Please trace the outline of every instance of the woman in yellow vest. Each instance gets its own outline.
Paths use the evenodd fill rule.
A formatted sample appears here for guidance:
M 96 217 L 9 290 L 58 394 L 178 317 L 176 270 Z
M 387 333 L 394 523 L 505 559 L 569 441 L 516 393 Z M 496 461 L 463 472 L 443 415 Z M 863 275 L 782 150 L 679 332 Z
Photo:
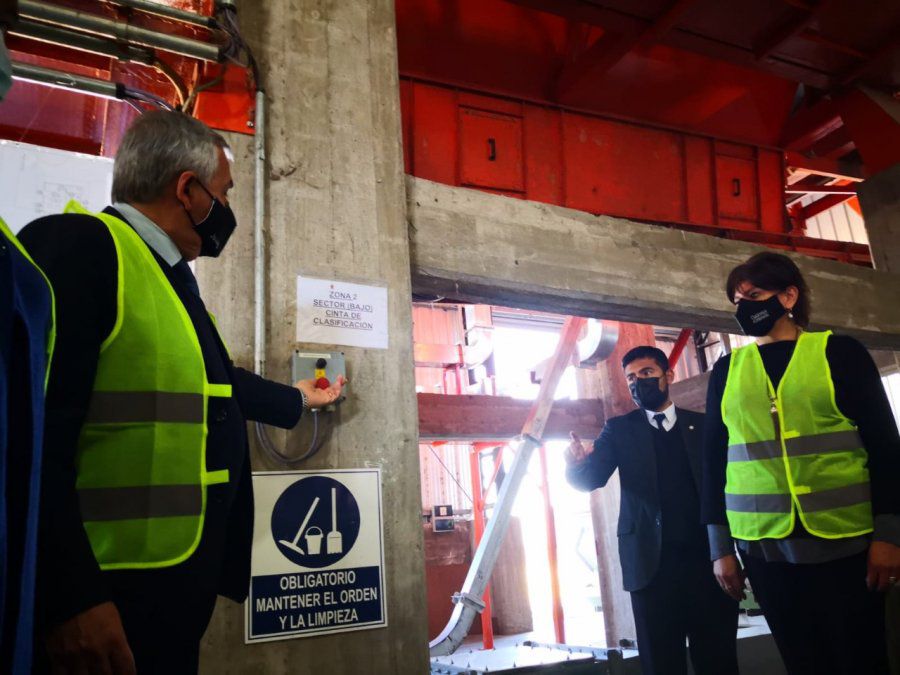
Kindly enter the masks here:
M 731 271 L 726 284 L 727 297 L 737 306 L 736 319 L 744 333 L 757 339 L 716 362 L 708 388 L 702 515 L 708 527 L 715 574 L 724 591 L 735 598 L 743 597 L 744 573 L 748 576 L 789 673 L 809 675 L 887 673 L 883 594 L 900 578 L 900 438 L 877 368 L 865 348 L 851 337 L 806 330 L 810 320 L 809 288 L 795 263 L 788 256 L 767 252 L 757 254 Z M 742 569 L 734 550 L 735 542 L 743 565 Z

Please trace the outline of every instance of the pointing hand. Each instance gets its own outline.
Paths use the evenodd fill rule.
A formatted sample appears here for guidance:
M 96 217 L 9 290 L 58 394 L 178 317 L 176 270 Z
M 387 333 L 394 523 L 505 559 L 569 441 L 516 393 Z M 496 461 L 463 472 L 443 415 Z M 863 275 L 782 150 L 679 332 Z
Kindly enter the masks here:
M 584 461 L 593 450 L 592 445 L 586 450 L 584 443 L 577 433 L 571 430 L 570 435 L 571 441 L 565 452 L 565 458 L 568 464 L 576 464 Z

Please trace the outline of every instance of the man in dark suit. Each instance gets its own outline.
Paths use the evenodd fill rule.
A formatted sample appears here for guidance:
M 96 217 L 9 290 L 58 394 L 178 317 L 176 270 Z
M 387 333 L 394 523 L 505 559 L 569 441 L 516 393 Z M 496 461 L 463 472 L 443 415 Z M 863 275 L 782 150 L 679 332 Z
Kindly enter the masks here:
M 130 127 L 115 159 L 112 206 L 95 215 L 71 205 L 64 214 L 39 219 L 23 229 L 20 239 L 56 289 L 58 327 L 56 352 L 48 388 L 37 585 L 40 620 L 37 637 L 54 672 L 132 674 L 197 672 L 200 642 L 219 594 L 239 602 L 247 596 L 253 516 L 253 502 L 246 425 L 248 419 L 289 428 L 297 423 L 304 408 L 326 406 L 340 396 L 342 382 L 318 391 L 311 380 L 291 386 L 270 381 L 234 366 L 206 308 L 188 263 L 199 255 L 218 256 L 236 224 L 226 194 L 232 185 L 227 143 L 203 124 L 178 112 L 147 112 Z
M 665 354 L 655 347 L 643 346 L 628 351 L 622 363 L 632 396 L 639 409 L 628 414 L 610 419 L 589 450 L 574 433 L 567 454 L 567 479 L 576 489 L 588 491 L 605 486 L 618 467 L 621 486 L 621 504 L 617 531 L 624 587 L 631 595 L 643 675 L 679 675 L 687 672 L 685 641 L 689 641 L 691 661 L 696 675 L 729 675 L 738 672 L 736 652 L 737 603 L 721 593 L 713 575 L 706 534 L 699 517 L 699 488 L 701 481 L 702 414 L 674 407 L 669 396 L 669 384 L 675 379 Z

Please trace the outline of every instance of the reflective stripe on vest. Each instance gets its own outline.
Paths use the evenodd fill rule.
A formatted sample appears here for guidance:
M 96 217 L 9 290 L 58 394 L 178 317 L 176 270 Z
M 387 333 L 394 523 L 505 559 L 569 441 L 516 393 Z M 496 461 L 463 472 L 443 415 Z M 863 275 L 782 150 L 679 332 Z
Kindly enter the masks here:
M 199 341 L 189 316 L 146 244 L 128 224 L 109 214 L 91 214 L 72 201 L 64 211 L 91 215 L 104 222 L 112 237 L 117 257 L 117 306 L 115 326 L 101 348 L 91 401 L 79 440 L 76 479 L 82 519 L 101 569 L 155 568 L 176 565 L 191 556 L 199 543 L 205 514 L 207 485 L 228 481 L 227 471 L 206 472 L 207 403 L 210 397 L 231 397 L 231 385 L 208 384 Z
M 789 364 L 776 392 L 767 375 L 757 346 L 753 344 L 732 351 L 722 406 L 722 418 L 728 429 L 729 440 L 725 495 L 726 511 L 733 537 L 746 540 L 786 537 L 794 528 L 796 516 L 810 533 L 825 538 L 841 538 L 861 535 L 872 530 L 872 520 L 867 455 L 855 425 L 837 409 L 826 352 L 829 332 L 801 333 Z

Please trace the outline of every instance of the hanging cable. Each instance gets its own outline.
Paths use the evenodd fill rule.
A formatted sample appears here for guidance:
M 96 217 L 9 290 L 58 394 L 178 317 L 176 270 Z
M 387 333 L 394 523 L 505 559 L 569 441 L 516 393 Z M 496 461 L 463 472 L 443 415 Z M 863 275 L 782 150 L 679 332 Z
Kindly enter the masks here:
M 181 110 L 188 114 L 192 114 L 197 95 L 206 90 L 218 84 L 222 81 L 227 70 L 230 64 L 226 62 L 217 76 L 211 80 L 201 85 L 194 87 L 182 103 Z
M 153 67 L 171 83 L 174 89 L 178 102 L 179 109 L 184 109 L 185 102 L 189 95 L 188 88 L 184 81 L 176 71 L 167 63 L 161 59 L 156 58 L 153 63 Z
M 297 457 L 293 457 L 286 455 L 277 449 L 268 436 L 264 425 L 258 422 L 256 424 L 257 437 L 260 443 L 272 459 L 289 466 L 295 466 L 307 460 L 316 454 L 321 448 L 324 442 L 318 440 L 318 419 L 319 411 L 316 409 L 309 409 L 313 416 L 313 435 L 309 445 L 305 453 Z
M 474 501 L 473 499 L 451 471 L 446 465 L 431 444 L 427 444 L 427 446 L 432 453 L 451 478 L 457 485 L 468 500 L 474 505 Z

